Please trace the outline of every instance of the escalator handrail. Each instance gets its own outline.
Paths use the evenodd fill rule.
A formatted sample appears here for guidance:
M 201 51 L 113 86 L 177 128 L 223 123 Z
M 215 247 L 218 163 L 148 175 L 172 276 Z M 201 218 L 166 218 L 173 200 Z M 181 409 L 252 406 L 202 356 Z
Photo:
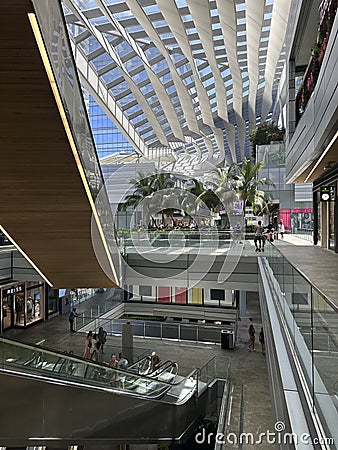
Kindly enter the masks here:
M 0 368 L 0 372 L 37 379 L 50 382 L 55 382 L 60 383 L 60 375 L 63 374 L 62 383 L 71 385 L 84 387 L 96 390 L 104 390 L 122 395 L 126 395 L 151 400 L 158 400 L 167 403 L 173 403 L 173 396 L 166 398 L 166 394 L 173 388 L 173 384 L 168 382 L 145 376 L 140 376 L 136 379 L 145 385 L 142 386 L 148 387 L 152 383 L 157 383 L 160 389 L 155 390 L 150 393 L 146 392 L 142 394 L 130 390 L 118 389 L 115 387 L 105 385 L 91 384 L 96 379 L 87 379 L 70 374 L 66 374 L 59 369 L 57 373 L 53 370 L 64 358 L 64 364 L 67 360 L 77 362 L 86 363 L 87 367 L 91 366 L 97 369 L 103 368 L 111 373 L 127 377 L 130 376 L 135 377 L 134 373 L 117 369 L 86 359 L 57 351 L 45 350 L 40 346 L 32 345 L 11 339 L 0 337 L 0 343 L 6 343 L 10 345 L 17 345 L 33 351 L 33 358 L 30 358 L 28 366 L 31 372 L 16 370 L 12 363 L 5 367 L 4 361 Z M 45 353 L 50 354 L 54 357 L 58 355 L 60 356 L 54 364 L 52 371 L 43 368 L 42 365 L 38 368 L 31 365 L 34 358 L 39 357 Z M 184 398 L 180 400 L 176 397 L 175 404 L 182 404 L 187 399 L 191 397 L 196 390 L 193 386 L 190 391 Z M 184 388 L 186 381 L 191 377 L 191 373 L 175 386 L 181 384 Z M 23 369 L 23 362 L 17 368 Z M 46 359 L 42 359 L 41 363 L 48 362 Z
M 54 368 L 61 358 L 72 361 L 84 363 L 88 366 L 100 367 L 110 371 L 111 372 L 121 376 L 128 374 L 135 376 L 136 374 L 127 370 L 123 370 L 118 368 L 114 368 L 110 367 L 106 364 L 87 359 L 77 355 L 71 353 L 54 350 L 50 348 L 46 348 L 42 346 L 38 346 L 34 344 L 26 343 L 13 339 L 5 338 L 0 336 L 0 342 L 5 342 L 13 343 L 21 347 L 33 350 L 32 357 L 26 362 L 19 365 L 21 366 L 32 367 L 31 364 L 36 358 L 39 354 L 44 353 L 55 355 L 59 355 L 59 358 L 54 365 Z M 145 375 L 140 375 L 140 378 L 146 378 L 150 383 L 154 379 Z M 170 387 L 170 383 L 163 381 L 160 382 Z M 53 372 L 54 373 L 60 373 L 58 372 Z

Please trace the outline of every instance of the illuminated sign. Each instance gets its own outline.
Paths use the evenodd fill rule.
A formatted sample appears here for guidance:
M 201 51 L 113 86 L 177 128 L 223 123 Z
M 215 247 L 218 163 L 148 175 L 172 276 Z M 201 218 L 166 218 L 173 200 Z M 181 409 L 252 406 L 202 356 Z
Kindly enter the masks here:
M 330 198 L 330 191 L 329 187 L 321 187 L 320 192 L 320 197 L 321 201 L 328 201 Z
M 22 284 L 20 285 L 11 287 L 3 290 L 3 295 L 4 297 L 10 295 L 22 292 L 24 292 L 24 284 Z

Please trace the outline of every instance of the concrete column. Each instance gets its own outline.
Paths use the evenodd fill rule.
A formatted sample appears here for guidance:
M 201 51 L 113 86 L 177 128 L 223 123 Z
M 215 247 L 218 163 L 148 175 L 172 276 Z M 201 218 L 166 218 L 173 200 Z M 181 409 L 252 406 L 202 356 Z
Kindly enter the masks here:
M 246 311 L 247 301 L 247 292 L 245 291 L 239 291 L 239 317 L 243 318 L 246 317 L 247 313 Z
M 129 364 L 132 364 L 133 360 L 133 333 L 132 326 L 128 321 L 127 323 L 122 325 L 122 352 L 125 358 L 128 360 Z
M 329 230 L 328 209 L 328 202 L 322 201 L 321 204 L 321 238 L 322 236 L 321 243 L 321 247 L 324 248 L 328 248 L 328 234 Z
M 225 290 L 225 299 L 226 305 L 233 305 L 233 297 L 232 290 Z

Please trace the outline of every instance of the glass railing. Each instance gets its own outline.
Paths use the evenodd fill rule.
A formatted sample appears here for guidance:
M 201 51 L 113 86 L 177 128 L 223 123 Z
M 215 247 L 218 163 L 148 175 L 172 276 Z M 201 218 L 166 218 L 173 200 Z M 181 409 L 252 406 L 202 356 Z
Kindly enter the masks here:
M 221 331 L 226 325 L 214 325 L 192 324 L 176 323 L 172 322 L 168 323 L 164 322 L 136 320 L 124 319 L 110 319 L 101 317 L 93 319 L 86 317 L 79 316 L 76 320 L 76 329 L 85 332 L 90 331 L 97 332 L 101 326 L 106 330 L 108 334 L 118 336 L 122 335 L 122 326 L 128 322 L 133 326 L 133 337 L 149 338 L 170 339 L 181 341 L 189 341 L 211 343 L 220 343 L 221 335 Z M 236 322 L 237 313 L 234 308 L 232 320 Z M 231 325 L 227 325 L 226 328 L 231 328 Z
M 221 250 L 228 251 L 243 252 L 250 255 L 254 252 L 255 248 L 252 241 L 254 238 L 254 233 L 247 233 L 231 230 L 220 231 L 211 229 L 196 231 L 182 230 L 160 231 L 151 231 L 119 232 L 117 235 L 117 240 L 119 251 L 123 256 L 135 253 L 152 255 L 150 254 L 160 252 L 164 254 L 171 253 L 179 254 L 180 252 L 184 253 L 187 257 L 196 253 L 207 254 Z
M 311 401 L 311 406 L 321 417 L 323 423 L 329 424 L 334 422 L 338 424 L 338 398 L 337 394 L 338 378 L 338 308 L 322 293 L 298 270 L 290 263 L 286 259 L 277 248 L 271 245 L 271 251 L 264 262 L 276 304 L 286 326 L 289 334 L 293 352 L 297 355 L 307 387 Z
M 11 340 L 0 338 L 0 371 L 9 373 L 36 378 L 41 380 L 68 383 L 74 383 L 79 386 L 95 388 L 102 388 L 109 391 L 119 392 L 128 395 L 142 397 L 148 399 L 160 399 L 165 402 L 181 404 L 197 392 L 197 369 L 187 377 L 181 378 L 180 383 L 174 384 L 150 377 L 141 376 L 132 372 L 114 369 L 105 364 L 100 364 L 71 355 Z

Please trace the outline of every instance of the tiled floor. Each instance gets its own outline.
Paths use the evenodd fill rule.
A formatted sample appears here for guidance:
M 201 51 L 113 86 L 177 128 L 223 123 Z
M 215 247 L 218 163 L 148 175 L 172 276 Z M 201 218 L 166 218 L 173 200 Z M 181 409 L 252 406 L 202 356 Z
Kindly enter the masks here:
M 338 309 L 338 254 L 331 251 L 312 244 L 302 239 L 297 238 L 291 235 L 285 235 L 284 240 L 279 239 L 273 243 L 277 246 L 288 261 L 292 264 L 314 284 Z

